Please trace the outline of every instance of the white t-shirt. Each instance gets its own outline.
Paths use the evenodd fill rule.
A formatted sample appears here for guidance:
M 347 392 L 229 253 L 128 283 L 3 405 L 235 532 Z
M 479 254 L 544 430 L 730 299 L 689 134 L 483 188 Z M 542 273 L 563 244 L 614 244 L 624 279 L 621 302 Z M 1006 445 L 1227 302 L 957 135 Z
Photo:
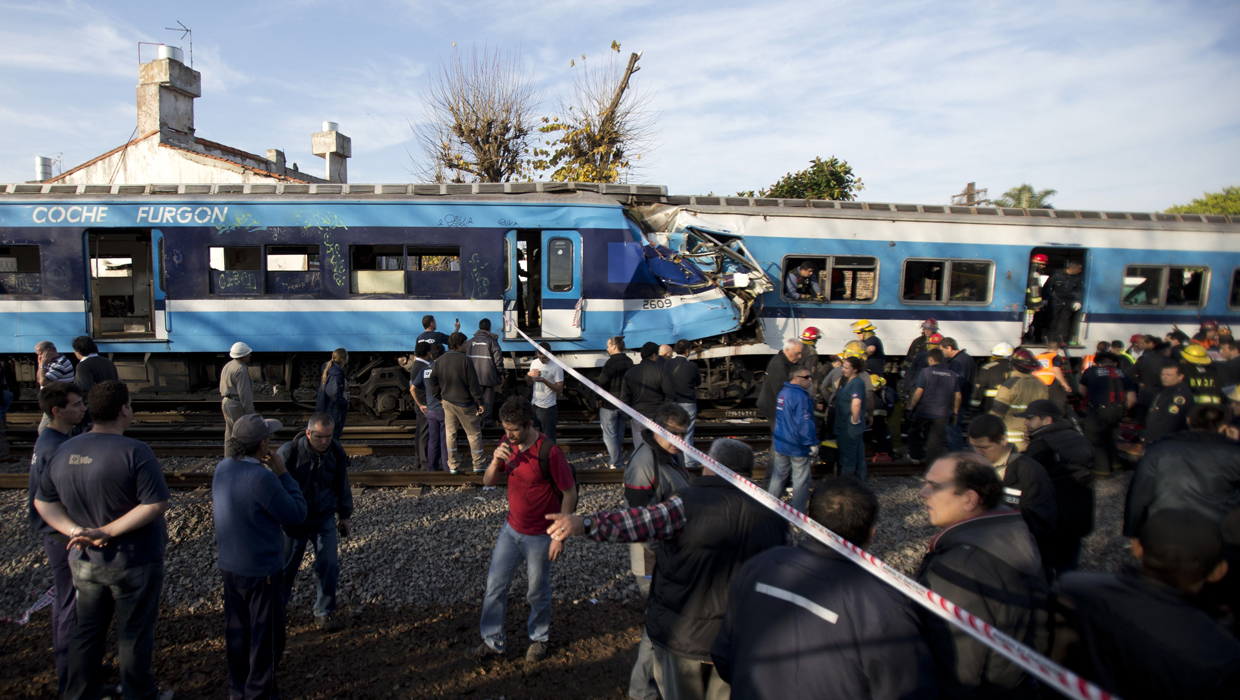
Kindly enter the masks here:
M 532 402 L 536 407 L 549 408 L 556 406 L 558 394 L 541 382 L 535 382 L 533 386 L 533 397 Z M 539 369 L 541 377 L 552 383 L 559 383 L 563 381 L 564 377 L 562 369 L 556 364 L 536 359 L 531 365 L 531 369 Z

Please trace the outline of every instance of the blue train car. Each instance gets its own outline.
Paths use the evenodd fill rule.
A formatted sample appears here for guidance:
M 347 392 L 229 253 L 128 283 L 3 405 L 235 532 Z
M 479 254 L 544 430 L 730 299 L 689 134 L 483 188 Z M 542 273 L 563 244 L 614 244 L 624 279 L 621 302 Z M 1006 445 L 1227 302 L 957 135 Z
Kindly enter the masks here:
M 608 337 L 623 335 L 631 347 L 681 338 L 719 339 L 741 327 L 743 315 L 721 288 L 650 240 L 617 199 L 663 196 L 662 187 L 607 186 L 607 196 L 586 192 L 543 193 L 541 184 L 503 186 L 247 185 L 95 186 L 9 185 L 0 193 L 0 321 L 11 331 L 0 338 L 0 352 L 9 356 L 22 382 L 34 379 L 31 354 L 37 341 L 50 340 L 66 351 L 75 336 L 88 335 L 117 359 L 124 378 L 141 389 L 172 393 L 209 389 L 226 350 L 239 339 L 256 351 L 255 375 L 290 392 L 316 386 L 319 367 L 329 351 L 342 346 L 351 352 L 354 395 L 376 412 L 400 411 L 410 401 L 398 360 L 413 348 L 424 315 L 435 315 L 441 331 L 460 321 L 462 332 L 472 335 L 481 319 L 490 319 L 504 350 L 529 354 L 518 328 L 584 367 L 602 365 Z

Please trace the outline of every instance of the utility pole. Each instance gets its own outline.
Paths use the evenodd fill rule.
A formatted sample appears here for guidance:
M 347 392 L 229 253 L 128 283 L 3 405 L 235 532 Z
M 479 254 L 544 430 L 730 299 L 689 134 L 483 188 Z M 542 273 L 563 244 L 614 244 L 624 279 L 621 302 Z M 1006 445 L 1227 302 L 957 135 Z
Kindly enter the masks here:
M 980 205 L 984 206 L 993 204 L 987 197 L 988 188 L 976 189 L 976 182 L 969 182 L 961 193 L 952 196 L 951 205 L 976 206 Z

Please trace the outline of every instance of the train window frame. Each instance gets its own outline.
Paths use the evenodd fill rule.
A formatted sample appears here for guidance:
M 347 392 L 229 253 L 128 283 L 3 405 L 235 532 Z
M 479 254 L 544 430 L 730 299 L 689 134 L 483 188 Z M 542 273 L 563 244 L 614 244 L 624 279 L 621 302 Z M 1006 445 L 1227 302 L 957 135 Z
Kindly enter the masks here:
M 462 287 L 463 274 L 462 269 L 462 251 L 459 245 L 434 245 L 414 244 L 406 246 L 405 269 L 405 289 L 408 296 L 423 298 L 459 298 L 463 296 Z M 429 269 L 426 269 L 423 260 L 428 257 L 446 258 Z
M 877 256 L 861 254 L 838 255 L 832 254 L 809 254 L 807 255 L 784 255 L 780 263 L 779 293 L 782 300 L 790 304 L 872 305 L 877 302 L 879 296 L 882 262 Z M 873 261 L 874 282 L 873 280 L 874 294 L 871 299 L 863 301 L 843 299 L 837 300 L 831 298 L 829 283 L 822 299 L 806 300 L 793 299 L 788 296 L 786 286 L 787 275 L 790 270 L 788 260 L 806 261 L 804 260 L 823 261 L 823 268 L 818 272 L 820 287 L 823 280 L 828 280 L 831 273 L 835 268 L 837 259 L 868 258 Z M 860 269 L 850 266 L 839 269 Z
M 406 294 L 406 247 L 400 244 L 353 243 L 348 247 L 349 277 L 349 294 L 359 296 L 400 296 Z M 369 248 L 375 260 L 375 267 L 359 268 L 355 260 L 360 248 Z M 379 267 L 379 257 L 389 258 L 398 257 L 400 261 L 393 267 Z
M 1213 276 L 1212 269 L 1208 264 L 1163 264 L 1129 263 L 1125 265 L 1121 274 L 1120 297 L 1120 306 L 1125 309 L 1142 310 L 1191 309 L 1203 309 L 1208 305 L 1210 284 Z M 1133 292 L 1125 293 L 1123 280 L 1129 277 L 1128 271 L 1132 268 L 1155 269 L 1160 270 L 1159 299 L 1157 304 L 1134 304 L 1126 302 L 1125 298 Z M 1171 276 L 1172 269 L 1187 270 L 1201 270 L 1204 274 L 1200 287 L 1199 298 L 1195 304 L 1169 304 Z M 1237 308 L 1231 304 L 1235 288 L 1237 274 L 1240 268 L 1235 268 L 1232 277 L 1232 287 L 1229 291 L 1229 308 Z
M 1233 268 L 1229 290 L 1228 299 L 1228 309 L 1236 309 L 1240 308 L 1240 299 L 1237 299 L 1237 292 L 1240 292 L 1240 267 Z
M 995 280 L 997 266 L 994 259 L 972 258 L 909 257 L 902 260 L 900 266 L 901 271 L 898 296 L 900 304 L 914 306 L 988 306 L 993 303 Z M 947 299 L 921 300 L 905 299 L 904 292 L 908 273 L 907 266 L 911 263 L 941 263 L 945 264 L 943 276 L 947 288 L 941 293 Z M 985 299 L 977 301 L 963 301 L 950 299 L 952 291 L 951 284 L 953 263 L 984 264 L 989 266 L 987 278 Z
M 312 296 L 320 294 L 322 290 L 322 272 L 323 250 L 320 244 L 284 244 L 264 245 L 263 266 L 264 289 L 266 293 L 281 296 Z M 298 257 L 297 249 L 306 259 L 306 269 L 272 269 L 271 258 Z
M 547 239 L 543 254 L 546 272 L 544 283 L 548 292 L 560 293 L 572 292 L 575 286 L 576 258 L 575 242 L 570 238 L 563 236 L 554 236 Z M 555 286 L 552 280 L 559 277 L 563 274 L 558 272 L 553 276 L 552 270 L 552 262 L 559 262 L 549 254 L 556 241 L 563 241 L 567 243 L 569 250 L 567 276 L 567 286 Z
M 263 245 L 207 245 L 208 292 L 210 296 L 240 296 L 263 295 L 265 291 L 265 259 Z M 229 267 L 228 251 L 234 250 L 257 251 L 256 267 Z M 243 279 L 249 275 L 237 274 L 229 276 L 216 273 L 252 273 L 256 281 L 253 289 L 244 288 Z M 214 249 L 223 251 L 223 268 L 216 268 L 212 259 Z M 230 287 L 236 290 L 230 292 Z
M 0 258 L 13 260 L 12 269 L 0 270 L 0 296 L 29 295 L 42 293 L 42 255 L 40 246 L 36 244 L 22 245 L 0 245 Z M 33 249 L 34 258 L 32 262 L 28 254 Z

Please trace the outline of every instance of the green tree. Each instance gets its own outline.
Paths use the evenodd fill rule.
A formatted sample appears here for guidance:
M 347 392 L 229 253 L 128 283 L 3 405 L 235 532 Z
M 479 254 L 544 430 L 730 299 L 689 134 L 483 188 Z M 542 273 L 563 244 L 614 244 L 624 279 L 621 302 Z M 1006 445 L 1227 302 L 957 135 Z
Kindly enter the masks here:
M 1166 213 L 1181 213 L 1231 215 L 1240 215 L 1240 187 L 1233 186 L 1224 188 L 1222 192 L 1216 193 L 1204 193 L 1203 198 L 1195 199 L 1188 204 L 1172 206 L 1166 209 Z
M 1036 190 L 1030 185 L 1026 183 L 1010 189 L 994 202 L 996 206 L 1010 208 L 1054 209 L 1048 200 L 1058 193 L 1053 189 Z
M 760 190 L 756 193 L 751 191 L 738 192 L 738 196 L 795 199 L 811 199 L 848 201 L 855 199 L 857 193 L 865 187 L 860 178 L 855 176 L 852 167 L 846 162 L 833 156 L 824 162 L 819 156 L 812 160 L 808 169 L 793 173 L 789 173 L 768 188 Z

